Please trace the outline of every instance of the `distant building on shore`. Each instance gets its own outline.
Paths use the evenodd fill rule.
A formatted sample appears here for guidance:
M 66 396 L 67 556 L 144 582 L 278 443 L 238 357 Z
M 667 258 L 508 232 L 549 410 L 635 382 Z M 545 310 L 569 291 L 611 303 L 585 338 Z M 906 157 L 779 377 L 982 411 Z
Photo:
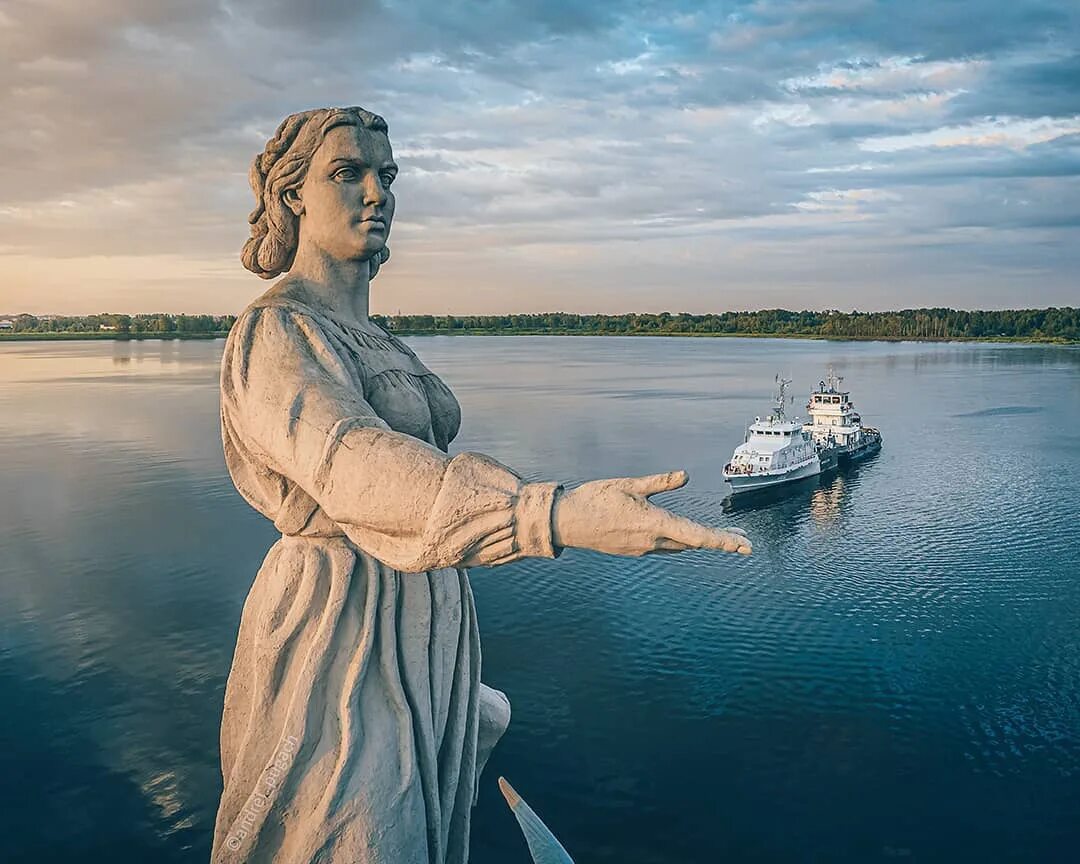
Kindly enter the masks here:
M 13 330 L 15 326 L 15 322 L 10 319 L 0 319 L 0 330 Z

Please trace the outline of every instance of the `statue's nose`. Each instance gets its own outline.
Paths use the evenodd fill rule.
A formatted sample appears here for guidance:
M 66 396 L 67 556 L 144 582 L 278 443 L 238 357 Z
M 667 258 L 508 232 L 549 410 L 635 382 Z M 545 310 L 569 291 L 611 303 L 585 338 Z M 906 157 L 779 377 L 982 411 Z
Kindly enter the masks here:
M 387 199 L 386 191 L 381 179 L 376 172 L 371 171 L 367 173 L 364 182 L 364 205 L 381 207 L 386 203 Z

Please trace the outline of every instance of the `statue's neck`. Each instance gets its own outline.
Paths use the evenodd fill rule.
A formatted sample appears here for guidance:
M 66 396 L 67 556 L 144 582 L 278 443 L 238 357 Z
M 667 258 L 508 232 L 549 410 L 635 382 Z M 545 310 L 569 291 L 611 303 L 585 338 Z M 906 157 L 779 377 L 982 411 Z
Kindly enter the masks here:
M 337 318 L 348 319 L 364 324 L 368 322 L 370 275 L 370 262 L 366 260 L 343 260 L 331 258 L 322 250 L 307 248 L 301 243 L 289 272 L 290 278 L 302 280 L 306 291 L 314 296 Z

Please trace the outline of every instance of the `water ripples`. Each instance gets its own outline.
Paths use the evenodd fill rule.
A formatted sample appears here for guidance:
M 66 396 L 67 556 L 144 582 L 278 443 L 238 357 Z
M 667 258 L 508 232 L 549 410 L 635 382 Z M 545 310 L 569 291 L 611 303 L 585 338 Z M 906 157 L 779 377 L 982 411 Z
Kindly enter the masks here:
M 483 640 L 485 681 L 508 692 L 514 711 L 511 729 L 493 757 L 490 774 L 507 774 L 580 861 L 849 860 L 1062 860 L 1080 841 L 1074 818 L 1080 807 L 1080 498 L 1080 401 L 1060 398 L 1080 381 L 1080 351 L 999 346 L 537 337 L 517 339 L 414 339 L 413 348 L 454 387 L 464 409 L 459 449 L 480 449 L 531 477 L 577 480 L 688 468 L 689 487 L 653 500 L 713 526 L 741 526 L 755 543 L 751 558 L 700 552 L 622 560 L 569 549 L 557 562 L 532 560 L 472 574 Z M 87 807 L 108 861 L 205 861 L 220 781 L 216 748 L 221 696 L 244 594 L 275 532 L 237 497 L 224 473 L 217 427 L 216 343 L 134 347 L 129 358 L 96 343 L 17 348 L 0 366 L 0 680 L 20 745 L 3 753 L 5 773 L 22 777 L 37 813 L 12 803 L 2 836 L 30 854 L 51 848 L 84 855 L 86 838 L 64 817 Z M 836 363 L 866 420 L 884 430 L 883 452 L 848 473 L 811 481 L 760 501 L 729 501 L 719 472 L 750 418 L 766 411 L 776 365 L 814 371 Z M 482 786 L 474 823 L 474 864 L 520 861 L 520 838 L 493 788 Z

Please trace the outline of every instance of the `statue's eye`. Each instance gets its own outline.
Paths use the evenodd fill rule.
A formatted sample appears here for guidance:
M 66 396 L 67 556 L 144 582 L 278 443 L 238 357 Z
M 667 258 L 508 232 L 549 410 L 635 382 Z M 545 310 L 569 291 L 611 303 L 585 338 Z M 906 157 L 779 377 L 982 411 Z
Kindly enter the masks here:
M 357 180 L 359 176 L 356 170 L 350 167 L 344 167 L 335 172 L 334 178 L 340 181 L 347 182 L 352 182 Z
M 388 172 L 384 172 L 380 175 L 383 187 L 388 189 L 394 181 L 395 177 L 394 173 Z

